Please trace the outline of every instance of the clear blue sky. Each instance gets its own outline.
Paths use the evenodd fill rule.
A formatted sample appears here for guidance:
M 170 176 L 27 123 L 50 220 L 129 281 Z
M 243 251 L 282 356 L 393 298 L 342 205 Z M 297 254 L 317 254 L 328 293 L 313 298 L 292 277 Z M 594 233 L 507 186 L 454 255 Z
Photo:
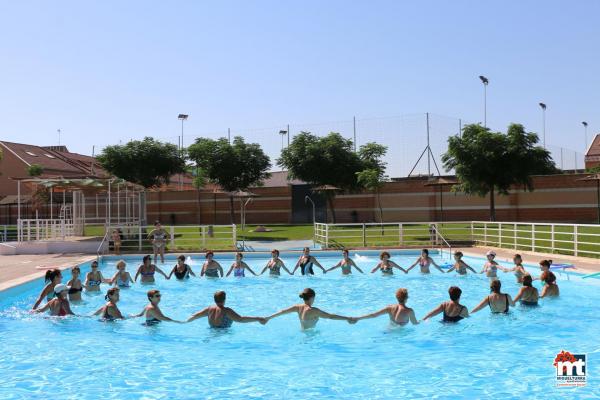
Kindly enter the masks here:
M 582 119 L 590 122 L 589 135 L 600 130 L 599 1 L 376 1 L 168 1 L 3 1 L 0 5 L 0 139 L 41 144 L 57 144 L 56 128 L 63 131 L 62 142 L 73 151 L 89 154 L 96 148 L 148 135 L 175 141 L 180 129 L 177 113 L 190 113 L 185 130 L 188 141 L 199 135 L 216 136 L 228 128 L 266 128 L 248 135 L 251 140 L 260 142 L 274 156 L 281 144 L 274 128 L 287 124 L 331 121 L 430 112 L 475 122 L 483 120 L 481 73 L 490 79 L 488 94 L 488 126 L 503 130 L 510 121 L 520 122 L 533 131 L 541 130 L 540 100 L 547 103 L 547 142 L 583 151 Z

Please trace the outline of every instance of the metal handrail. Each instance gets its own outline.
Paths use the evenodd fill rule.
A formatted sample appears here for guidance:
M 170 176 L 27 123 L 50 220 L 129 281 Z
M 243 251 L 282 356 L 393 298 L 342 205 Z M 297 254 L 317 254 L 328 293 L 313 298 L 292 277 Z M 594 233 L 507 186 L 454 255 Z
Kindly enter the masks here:
M 108 235 L 110 230 L 111 229 L 107 228 L 104 235 L 102 240 L 97 250 L 97 261 L 101 260 L 100 259 L 100 252 L 103 246 L 103 245 L 108 237 Z
M 432 226 L 436 233 L 436 235 L 439 239 L 440 237 L 444 243 L 445 243 L 449 250 L 449 254 L 451 258 L 452 256 L 452 247 L 451 245 L 444 237 L 439 231 L 436 224 L 433 224 Z M 440 254 L 444 254 L 442 252 L 442 247 L 440 244 Z

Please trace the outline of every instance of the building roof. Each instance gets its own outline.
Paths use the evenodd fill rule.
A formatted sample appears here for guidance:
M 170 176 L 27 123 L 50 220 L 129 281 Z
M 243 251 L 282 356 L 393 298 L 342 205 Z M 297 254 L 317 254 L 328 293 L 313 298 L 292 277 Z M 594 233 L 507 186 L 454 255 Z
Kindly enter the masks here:
M 586 153 L 586 157 L 589 156 L 600 156 L 600 134 L 597 134 L 593 140 L 588 148 Z
M 288 171 L 275 171 L 277 172 L 272 172 L 270 177 L 263 181 L 263 187 L 283 187 L 289 185 L 298 185 L 305 184 L 305 182 L 296 179 L 288 180 Z

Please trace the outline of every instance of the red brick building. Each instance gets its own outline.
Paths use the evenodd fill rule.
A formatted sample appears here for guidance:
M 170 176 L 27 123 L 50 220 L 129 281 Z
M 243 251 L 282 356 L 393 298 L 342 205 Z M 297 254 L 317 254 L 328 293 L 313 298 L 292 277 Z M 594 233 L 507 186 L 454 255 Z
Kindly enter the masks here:
M 596 167 L 600 165 L 600 133 L 594 139 L 587 150 L 585 157 L 585 168 L 587 169 Z

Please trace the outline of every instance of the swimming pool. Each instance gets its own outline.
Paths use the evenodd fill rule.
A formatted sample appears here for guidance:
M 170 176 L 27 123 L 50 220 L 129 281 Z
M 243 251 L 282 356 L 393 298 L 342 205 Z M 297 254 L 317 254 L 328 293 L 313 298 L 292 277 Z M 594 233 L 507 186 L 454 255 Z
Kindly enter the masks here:
M 297 317 L 292 314 L 272 320 L 267 324 L 236 324 L 226 331 L 209 330 L 206 319 L 183 325 L 164 323 L 152 327 L 142 326 L 140 318 L 104 324 L 93 318 L 52 319 L 26 313 L 44 284 L 40 280 L 0 293 L 0 366 L 0 399 L 42 398 L 169 399 L 177 398 L 212 399 L 362 398 L 367 399 L 487 397 L 599 398 L 600 394 L 600 353 L 598 308 L 600 293 L 598 281 L 561 273 L 556 275 L 562 292 L 559 300 L 544 300 L 538 310 L 517 308 L 508 315 L 491 315 L 486 309 L 455 325 L 433 322 L 393 329 L 385 317 L 362 321 L 353 326 L 343 321 L 320 320 L 315 330 L 302 332 Z M 163 294 L 161 308 L 166 315 L 181 320 L 212 303 L 213 292 L 220 289 L 227 291 L 227 305 L 244 315 L 266 315 L 299 302 L 298 293 L 306 286 L 317 290 L 316 306 L 328 311 L 346 315 L 361 315 L 395 302 L 394 293 L 399 286 L 409 288 L 408 306 L 414 308 L 418 319 L 446 299 L 448 286 L 457 285 L 463 289 L 462 303 L 471 309 L 489 292 L 487 279 L 481 275 L 441 275 L 434 268 L 428 277 L 415 272 L 387 277 L 368 273 L 377 261 L 376 252 L 354 251 L 350 253 L 365 273 L 342 277 L 339 269 L 322 276 L 317 269 L 315 277 L 287 276 L 276 279 L 267 276 L 213 280 L 193 278 L 184 282 L 157 277 L 156 285 L 139 285 L 122 290 L 119 306 L 124 315 L 140 312 L 146 303 L 145 291 L 156 286 Z M 556 388 L 553 359 L 562 349 L 588 355 L 588 382 L 585 388 Z M 103 295 L 84 295 L 84 303 L 72 305 L 75 314 L 90 314 L 104 303 Z M 258 273 L 265 264 L 268 254 L 248 254 L 244 260 Z M 518 289 L 512 274 L 499 273 L 505 290 L 514 296 Z M 340 259 L 338 252 L 312 252 L 327 267 Z M 393 259 L 403 266 L 417 258 L 417 252 L 393 252 Z M 100 267 L 106 277 L 113 275 L 117 258 L 110 257 Z M 234 257 L 230 254 L 215 255 L 226 271 Z M 125 257 L 132 276 L 140 258 Z M 465 256 L 465 261 L 480 271 L 483 261 Z M 281 254 L 286 265 L 294 264 L 298 254 Z M 192 258 L 192 268 L 198 273 L 200 258 Z M 164 269 L 167 273 L 175 259 L 172 255 Z

